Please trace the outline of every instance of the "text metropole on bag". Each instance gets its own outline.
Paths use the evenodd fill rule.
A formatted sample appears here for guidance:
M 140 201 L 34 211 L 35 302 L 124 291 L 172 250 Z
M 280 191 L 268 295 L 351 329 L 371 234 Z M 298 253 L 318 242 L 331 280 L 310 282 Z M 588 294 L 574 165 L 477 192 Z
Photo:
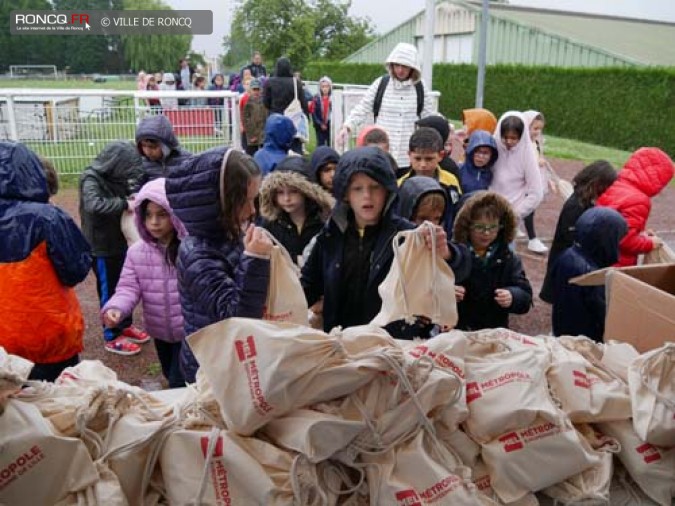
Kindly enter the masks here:
M 78 439 L 55 435 L 49 424 L 40 413 L 36 406 L 16 400 L 8 400 L 0 420 L 0 504 L 24 505 L 53 504 L 64 499 L 71 494 L 95 485 L 100 478 L 84 443 Z
M 271 420 L 298 408 L 348 395 L 369 382 L 380 373 L 389 369 L 388 362 L 379 357 L 383 343 L 391 343 L 391 338 L 384 335 L 372 336 L 373 349 L 355 354 L 349 353 L 349 346 L 337 336 L 286 322 L 272 322 L 242 318 L 230 318 L 206 327 L 188 337 L 187 341 L 199 362 L 211 387 L 229 429 L 245 435 L 251 434 Z
M 542 417 L 549 422 L 560 423 L 561 413 L 555 406 L 549 394 L 545 377 L 545 372 L 550 363 L 549 355 L 525 348 L 513 351 L 500 351 L 509 347 L 502 343 L 485 343 L 483 351 L 475 343 L 470 346 L 465 359 L 466 369 L 466 400 L 469 410 L 469 416 L 465 423 L 468 432 L 477 441 L 486 442 L 508 430 L 520 429 L 533 423 L 538 417 Z
M 297 81 L 294 77 L 293 82 L 294 98 L 286 108 L 284 111 L 284 116 L 288 117 L 293 123 L 296 129 L 296 133 L 295 137 L 300 139 L 304 143 L 309 142 L 309 120 L 302 109 L 301 103 L 298 97 L 298 90 L 297 92 L 298 85 Z
M 490 472 L 492 488 L 506 504 L 520 499 L 530 492 L 535 492 L 560 482 L 600 463 L 600 457 L 565 417 L 560 425 L 538 418 L 534 423 L 526 427 L 504 433 L 482 446 L 482 456 Z
M 411 505 L 450 504 L 460 506 L 476 506 L 480 504 L 477 489 L 468 477 L 469 469 L 464 467 L 459 460 L 435 447 L 425 430 L 420 430 L 415 437 L 386 452 L 372 455 L 364 455 L 363 461 L 366 465 L 367 479 L 370 489 L 370 503 L 374 505 L 395 505 L 400 506 Z
M 633 425 L 638 436 L 643 440 L 654 445 L 669 447 L 675 446 L 675 343 L 668 343 L 663 347 L 644 353 L 631 364 L 628 374 L 632 409 Z
M 426 222 L 415 229 L 403 231 L 396 234 L 392 240 L 394 259 L 388 274 L 378 289 L 382 302 L 381 310 L 371 323 L 384 326 L 394 321 L 405 320 L 412 324 L 417 316 L 427 317 L 433 323 L 454 328 L 458 320 L 455 294 L 454 273 L 445 261 L 436 254 L 436 245 L 434 229 L 432 223 Z M 432 241 L 431 250 L 426 246 L 423 235 L 423 229 L 429 230 Z
M 293 453 L 280 449 L 269 443 L 260 439 L 244 437 L 216 428 L 208 430 L 178 430 L 171 433 L 163 445 L 159 459 L 169 504 L 183 505 L 234 506 L 261 505 L 279 506 L 291 504 L 327 504 L 316 499 L 326 495 L 319 483 L 315 467 Z
M 263 316 L 263 320 L 290 322 L 308 326 L 308 305 L 299 278 L 298 268 L 293 262 L 286 248 L 274 238 L 273 234 L 267 234 L 274 243 L 272 248 L 270 262 L 270 276 Z

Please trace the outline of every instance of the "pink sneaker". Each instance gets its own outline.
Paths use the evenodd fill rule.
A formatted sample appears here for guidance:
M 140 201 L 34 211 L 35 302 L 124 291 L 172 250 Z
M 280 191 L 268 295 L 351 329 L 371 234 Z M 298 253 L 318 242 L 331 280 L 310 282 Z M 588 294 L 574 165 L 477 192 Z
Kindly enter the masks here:
M 151 340 L 151 338 L 148 333 L 132 325 L 124 329 L 123 330 L 121 335 L 126 337 L 129 342 L 139 344 L 143 344 Z
M 119 337 L 111 341 L 105 343 L 104 347 L 106 351 L 117 354 L 126 356 L 130 355 L 134 355 L 140 353 L 141 347 L 137 344 L 133 343 L 129 341 L 123 336 L 119 336 Z

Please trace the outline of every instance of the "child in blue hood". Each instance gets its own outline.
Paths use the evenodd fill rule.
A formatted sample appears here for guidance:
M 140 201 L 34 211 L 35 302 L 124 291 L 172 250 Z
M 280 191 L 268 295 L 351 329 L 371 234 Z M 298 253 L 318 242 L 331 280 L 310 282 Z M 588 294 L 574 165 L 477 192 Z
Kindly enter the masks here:
M 264 177 L 275 169 L 276 165 L 288 156 L 292 144 L 296 133 L 296 129 L 291 119 L 283 115 L 274 113 L 269 115 L 265 124 L 265 140 L 262 148 L 257 151 L 254 156 L 255 161 L 261 170 Z
M 488 189 L 491 183 L 493 175 L 492 168 L 497 160 L 498 154 L 496 143 L 491 133 L 484 130 L 475 130 L 470 137 L 466 152 L 466 157 L 464 162 L 460 167 L 460 183 L 464 194 L 470 193 L 476 191 Z
M 584 212 L 576 222 L 574 245 L 564 251 L 555 262 L 551 270 L 552 316 L 553 335 L 557 336 L 564 335 L 584 335 L 599 343 L 603 341 L 606 305 L 604 286 L 581 286 L 568 283 L 570 279 L 615 264 L 619 257 L 619 243 L 626 234 L 628 227 L 622 215 L 613 209 L 602 207 L 592 207 Z

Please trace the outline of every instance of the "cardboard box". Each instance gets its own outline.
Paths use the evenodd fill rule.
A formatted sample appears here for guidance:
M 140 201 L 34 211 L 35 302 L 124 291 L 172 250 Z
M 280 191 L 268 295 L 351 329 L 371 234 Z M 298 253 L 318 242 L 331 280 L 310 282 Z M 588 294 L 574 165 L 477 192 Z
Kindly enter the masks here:
M 631 267 L 601 269 L 569 281 L 582 286 L 592 286 L 605 285 L 607 305 L 604 339 L 606 341 L 611 339 L 631 343 L 640 353 L 663 346 L 668 341 L 675 342 L 675 264 L 659 264 Z

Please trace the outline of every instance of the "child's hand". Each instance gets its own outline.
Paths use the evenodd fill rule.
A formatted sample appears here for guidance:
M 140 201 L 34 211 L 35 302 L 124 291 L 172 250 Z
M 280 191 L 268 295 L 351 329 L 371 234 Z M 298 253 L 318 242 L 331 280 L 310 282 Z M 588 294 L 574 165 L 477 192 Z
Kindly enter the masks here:
M 347 144 L 348 138 L 349 140 L 350 131 L 348 127 L 344 126 L 343 125 L 338 133 L 336 141 L 337 141 L 337 146 L 341 148 L 344 148 Z
M 510 291 L 506 289 L 495 289 L 495 295 L 494 299 L 500 307 L 505 308 L 510 307 L 513 301 L 512 295 Z
M 245 251 L 254 255 L 265 256 L 269 256 L 271 252 L 273 244 L 267 232 L 263 229 L 250 224 L 246 232 L 244 239 L 244 243 Z
M 120 310 L 114 309 L 108 309 L 103 315 L 103 322 L 106 327 L 111 328 L 117 327 L 121 319 L 122 315 Z
M 463 301 L 466 291 L 465 287 L 463 286 L 455 285 L 455 291 L 456 301 L 459 302 Z
M 433 244 L 431 234 L 434 233 L 436 242 L 436 253 L 446 261 L 451 259 L 451 253 L 447 241 L 447 235 L 445 231 L 441 226 L 433 225 L 433 227 L 428 227 L 426 226 L 422 227 L 421 233 L 428 248 L 431 249 Z

